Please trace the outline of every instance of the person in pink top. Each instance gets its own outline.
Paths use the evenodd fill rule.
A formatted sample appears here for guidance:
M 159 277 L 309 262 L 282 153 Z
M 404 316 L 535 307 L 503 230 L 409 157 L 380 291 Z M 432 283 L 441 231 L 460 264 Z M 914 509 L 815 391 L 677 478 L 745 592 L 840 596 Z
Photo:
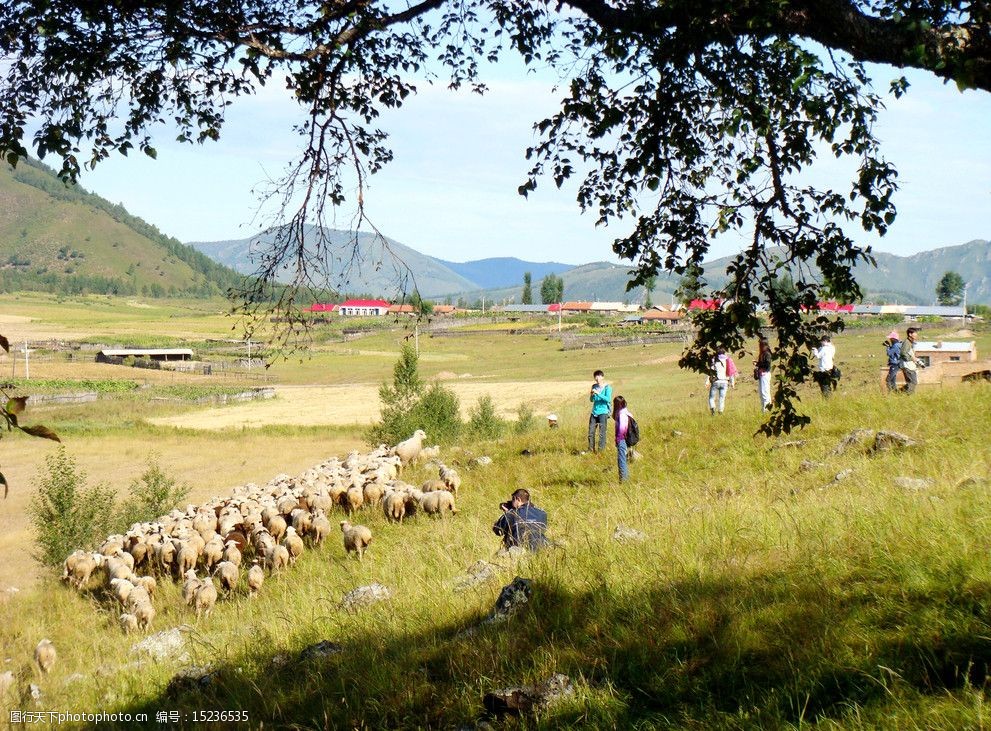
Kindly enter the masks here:
M 615 435 L 616 441 L 619 478 L 620 483 L 628 479 L 628 448 L 626 440 L 631 415 L 627 408 L 627 403 L 624 397 L 620 395 L 613 398 L 613 417 L 615 424 Z

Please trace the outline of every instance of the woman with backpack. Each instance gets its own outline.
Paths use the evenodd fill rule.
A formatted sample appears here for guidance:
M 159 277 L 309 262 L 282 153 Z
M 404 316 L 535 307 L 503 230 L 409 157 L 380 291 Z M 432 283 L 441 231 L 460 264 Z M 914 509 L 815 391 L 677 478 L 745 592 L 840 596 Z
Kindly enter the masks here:
M 706 382 L 709 387 L 709 395 L 708 402 L 711 414 L 715 414 L 717 410 L 717 395 L 718 397 L 718 413 L 722 414 L 724 410 L 727 387 L 735 387 L 735 377 L 737 373 L 737 369 L 731 357 L 727 355 L 724 348 L 718 348 L 717 355 L 710 367 L 710 374 Z
M 615 437 L 617 449 L 617 460 L 619 476 L 619 481 L 623 482 L 628 479 L 628 456 L 629 448 L 627 442 L 632 417 L 627 408 L 627 402 L 623 396 L 619 395 L 613 399 L 613 417 L 615 424 Z
M 772 361 L 770 346 L 766 336 L 762 334 L 759 337 L 759 348 L 755 366 L 754 376 L 758 386 L 758 392 L 761 404 L 762 411 L 771 410 L 770 380 Z

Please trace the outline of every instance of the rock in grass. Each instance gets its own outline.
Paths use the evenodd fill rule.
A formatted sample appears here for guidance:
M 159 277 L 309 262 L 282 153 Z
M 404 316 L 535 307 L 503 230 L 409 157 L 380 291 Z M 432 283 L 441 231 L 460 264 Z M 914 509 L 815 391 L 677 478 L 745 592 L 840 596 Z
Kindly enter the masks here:
M 847 479 L 854 474 L 854 469 L 846 469 L 839 472 L 834 476 L 833 480 L 825 485 L 820 489 L 826 489 L 834 485 Z
M 344 649 L 342 645 L 328 640 L 323 640 L 308 646 L 301 651 L 300 656 L 300 661 L 307 661 L 316 658 L 322 658 L 341 653 Z
M 496 558 L 506 558 L 510 560 L 510 562 L 514 562 L 526 556 L 528 551 L 520 546 L 512 546 L 507 548 L 505 547 L 501 548 L 496 554 Z
M 956 483 L 956 488 L 965 488 L 982 486 L 988 484 L 988 480 L 989 479 L 975 476 L 969 476 L 962 479 Z
M 346 594 L 343 598 L 340 605 L 342 609 L 349 611 L 355 611 L 375 603 L 389 599 L 392 595 L 391 590 L 377 582 L 369 585 L 356 588 Z
M 638 530 L 622 525 L 617 525 L 612 536 L 612 540 L 622 543 L 641 542 L 647 539 L 646 534 Z
M 915 440 L 903 434 L 896 432 L 880 431 L 876 433 L 873 447 L 871 451 L 874 453 L 913 446 L 917 444 Z
M 826 465 L 822 462 L 818 462 L 807 460 L 803 460 L 800 464 L 799 471 L 806 472 L 822 468 Z
M 904 489 L 920 491 L 925 490 L 933 486 L 933 480 L 926 478 L 917 478 L 905 476 L 899 476 L 894 478 L 894 484 L 899 487 Z
M 132 654 L 145 654 L 158 661 L 176 657 L 183 649 L 185 642 L 183 632 L 188 630 L 188 626 L 184 625 L 181 627 L 177 627 L 159 632 L 135 644 L 131 650 Z
M 553 675 L 542 683 L 530 686 L 521 686 L 496 690 L 486 694 L 483 699 L 483 704 L 487 712 L 496 716 L 528 714 L 540 710 L 552 708 L 563 700 L 573 697 L 575 693 L 573 682 L 568 676 L 559 673 Z
M 859 428 L 852 431 L 843 438 L 832 451 L 832 455 L 840 455 L 844 453 L 851 447 L 860 445 L 875 435 L 874 430 L 862 428 Z
M 806 440 L 792 440 L 790 441 L 780 442 L 775 444 L 770 447 L 770 451 L 789 448 L 799 448 L 806 445 Z
M 482 467 L 490 465 L 492 462 L 492 458 L 488 456 L 480 456 L 472 459 L 470 464 L 474 466 L 482 466 Z
M 498 572 L 500 568 L 498 565 L 482 560 L 478 560 L 467 569 L 465 574 L 454 579 L 454 592 L 462 592 L 491 580 Z
M 166 693 L 171 699 L 182 693 L 193 690 L 203 690 L 211 686 L 217 678 L 217 672 L 213 670 L 210 664 L 203 666 L 189 666 L 178 671 L 169 682 L 166 689 Z
M 520 577 L 516 577 L 511 583 L 502 589 L 492 612 L 484 623 L 491 623 L 503 621 L 511 616 L 522 606 L 528 603 L 532 595 L 532 580 Z

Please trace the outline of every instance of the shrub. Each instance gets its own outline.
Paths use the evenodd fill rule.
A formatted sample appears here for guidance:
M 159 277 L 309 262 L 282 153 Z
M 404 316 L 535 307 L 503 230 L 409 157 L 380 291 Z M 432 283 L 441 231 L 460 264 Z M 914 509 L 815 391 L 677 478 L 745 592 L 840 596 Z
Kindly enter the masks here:
M 189 484 L 178 484 L 175 479 L 163 471 L 158 462 L 158 455 L 153 454 L 148 457 L 146 470 L 130 484 L 130 498 L 122 510 L 120 523 L 126 526 L 138 522 L 150 521 L 165 514 L 182 503 L 190 491 Z
M 420 428 L 426 432 L 431 443 L 446 443 L 454 440 L 460 432 L 462 425 L 460 414 L 460 403 L 456 394 L 451 390 L 437 383 L 433 383 L 413 410 L 413 430 Z M 409 431 L 402 438 L 408 437 L 413 431 Z
M 46 468 L 38 475 L 38 489 L 29 506 L 30 519 L 37 532 L 36 543 L 40 552 L 36 557 L 46 566 L 57 567 L 76 548 L 93 548 L 111 531 L 115 522 L 113 489 L 106 485 L 98 485 L 88 489 L 85 486 L 85 475 L 62 447 L 56 452 L 46 458 Z
M 517 419 L 515 423 L 514 429 L 516 433 L 520 434 L 528 432 L 534 428 L 535 424 L 534 412 L 532 408 L 528 403 L 521 402 L 517 410 Z
M 383 404 L 381 422 L 372 427 L 368 434 L 369 441 L 373 444 L 381 443 L 394 444 L 407 438 L 417 429 L 423 429 L 431 442 L 446 442 L 454 439 L 460 430 L 461 424 L 458 397 L 451 391 L 438 384 L 434 384 L 424 392 L 424 386 L 418 372 L 418 359 L 412 347 L 405 345 L 394 369 L 393 383 L 381 385 L 379 392 Z
M 499 437 L 504 431 L 506 424 L 496 413 L 491 396 L 485 395 L 478 399 L 477 404 L 469 411 L 468 432 L 477 439 L 494 439 Z

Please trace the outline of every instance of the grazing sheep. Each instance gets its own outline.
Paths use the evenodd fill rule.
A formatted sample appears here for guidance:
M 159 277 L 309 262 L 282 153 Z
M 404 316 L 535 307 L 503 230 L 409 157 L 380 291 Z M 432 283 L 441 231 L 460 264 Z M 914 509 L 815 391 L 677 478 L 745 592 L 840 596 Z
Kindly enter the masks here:
M 261 588 L 264 582 L 264 572 L 262 568 L 257 562 L 257 559 L 248 572 L 247 581 L 249 588 L 250 596 L 254 597 Z
M 115 552 L 114 558 L 126 564 L 132 573 L 134 569 L 135 563 L 134 556 L 122 549 Z
M 175 547 L 172 541 L 164 541 L 158 548 L 156 552 L 160 570 L 163 575 L 167 575 L 171 573 L 171 567 L 175 557 Z
M 127 579 L 115 578 L 110 581 L 110 590 L 113 596 L 118 600 L 121 605 L 125 605 L 130 594 L 135 587 L 135 585 Z
M 423 441 L 426 437 L 425 431 L 419 429 L 414 432 L 413 436 L 396 445 L 392 453 L 399 457 L 403 466 L 415 461 L 418 459 L 423 448 Z
M 133 612 L 134 608 L 144 603 L 151 603 L 151 597 L 147 591 L 142 586 L 135 586 L 128 595 L 127 602 L 127 607 Z
M 384 491 L 382 485 L 376 482 L 369 482 L 371 483 L 366 483 L 363 489 L 363 500 L 373 506 L 377 505 L 381 499 Z
M 292 511 L 291 516 L 292 527 L 299 536 L 304 536 L 308 534 L 312 521 L 312 516 L 309 511 L 301 508 L 297 508 Z
M 76 552 L 74 560 L 71 555 L 66 561 L 67 580 L 75 586 L 78 590 L 82 590 L 88 583 L 92 574 L 97 568 L 102 567 L 105 561 L 105 557 L 101 554 L 82 553 Z
M 387 519 L 394 522 L 402 522 L 405 512 L 405 504 L 407 496 L 405 493 L 397 491 L 390 491 L 385 494 L 382 503 L 384 512 Z
M 433 445 L 435 446 L 425 447 L 421 451 L 420 458 L 428 460 L 436 459 L 440 453 L 440 449 L 439 445 Z
M 230 592 L 235 588 L 239 580 L 239 571 L 237 566 L 231 562 L 227 561 L 222 561 L 217 564 L 214 570 L 214 574 L 220 579 L 221 586 L 225 591 Z
M 433 479 L 427 481 L 422 484 L 420 490 L 425 493 L 447 490 L 447 485 L 443 480 L 437 479 Z
M 266 562 L 269 569 L 272 573 L 288 566 L 290 556 L 288 551 L 283 545 L 275 545 L 266 552 Z
M 289 526 L 281 545 L 286 548 L 289 554 L 289 562 L 294 565 L 299 555 L 303 552 L 304 548 L 303 541 L 292 526 Z
M 221 558 L 223 562 L 228 562 L 233 564 L 237 567 L 240 567 L 242 560 L 242 554 L 235 540 L 230 539 L 225 542 L 225 547 Z
M 314 545 L 321 545 L 323 541 L 330 532 L 331 528 L 330 522 L 325 515 L 323 510 L 318 508 L 316 513 L 313 518 L 311 523 L 310 536 Z
M 224 545 L 223 540 L 218 536 L 205 544 L 202 555 L 205 568 L 210 569 L 222 560 L 224 549 Z
M 420 506 L 426 514 L 435 514 L 443 516 L 444 511 L 449 510 L 453 514 L 457 514 L 453 494 L 445 490 L 432 492 L 425 494 L 420 501 Z
M 363 560 L 363 553 L 365 549 L 370 543 L 372 539 L 372 535 L 370 529 L 361 525 L 353 525 L 347 521 L 341 521 L 340 525 L 343 535 L 344 546 L 347 553 L 355 552 L 359 555 L 359 560 Z
M 200 617 L 201 612 L 205 612 L 205 616 L 209 616 L 218 598 L 218 594 L 215 586 L 211 578 L 206 578 L 202 582 L 195 594 L 194 601 L 197 619 Z
M 363 488 L 358 487 L 351 487 L 342 497 L 342 506 L 348 514 L 354 513 L 362 507 L 364 500 Z
M 136 582 L 134 582 L 136 587 L 143 587 L 149 596 L 153 596 L 157 588 L 157 580 L 152 576 L 138 576 Z
M 136 615 L 132 613 L 122 613 L 119 618 L 119 622 L 124 632 L 129 633 L 133 631 L 137 631 L 139 627 L 138 619 Z
M 113 557 L 104 559 L 104 563 L 107 573 L 108 581 L 118 578 L 128 579 L 132 574 L 132 569 L 125 563 Z
M 144 602 L 132 608 L 132 613 L 136 618 L 139 626 L 143 629 L 147 630 L 150 626 L 155 617 L 156 612 L 153 606 L 150 602 Z
M 57 655 L 55 648 L 52 642 L 47 638 L 41 640 L 35 648 L 34 659 L 40 669 L 44 673 L 48 673 L 51 669 L 56 661 Z
M 194 596 L 200 585 L 200 581 L 198 578 L 194 569 L 191 569 L 185 573 L 185 581 L 183 585 L 182 595 L 187 607 L 192 605 Z
M 461 479 L 457 471 L 442 464 L 439 467 L 439 478 L 445 483 L 447 487 L 453 494 L 457 494 L 461 484 Z
M 196 567 L 198 556 L 196 550 L 191 546 L 187 544 L 183 544 L 179 549 L 176 555 L 173 565 L 177 575 L 183 575 L 188 571 Z
M 274 540 L 277 542 L 284 536 L 287 526 L 286 520 L 280 515 L 276 515 L 271 519 L 266 527 Z

